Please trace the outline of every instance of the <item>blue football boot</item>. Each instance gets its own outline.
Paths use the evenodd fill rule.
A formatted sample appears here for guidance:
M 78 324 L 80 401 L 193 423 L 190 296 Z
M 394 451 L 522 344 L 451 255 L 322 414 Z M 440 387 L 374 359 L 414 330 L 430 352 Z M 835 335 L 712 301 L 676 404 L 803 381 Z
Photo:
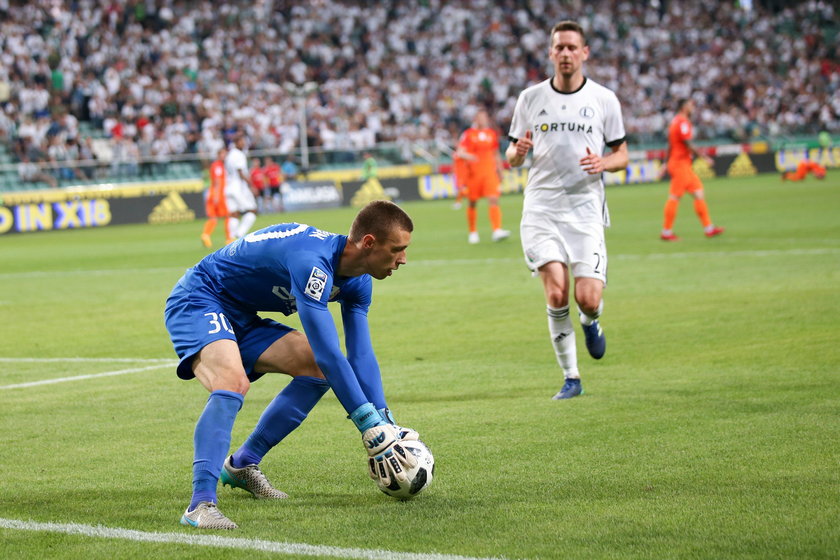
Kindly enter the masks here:
M 562 388 L 556 395 L 551 398 L 554 400 L 569 399 L 583 394 L 583 391 L 580 379 L 567 378 Z
M 582 327 L 585 337 L 585 341 L 586 347 L 590 355 L 595 359 L 599 359 L 604 356 L 606 348 L 606 339 L 598 320 L 594 320 L 590 326 L 582 325 Z

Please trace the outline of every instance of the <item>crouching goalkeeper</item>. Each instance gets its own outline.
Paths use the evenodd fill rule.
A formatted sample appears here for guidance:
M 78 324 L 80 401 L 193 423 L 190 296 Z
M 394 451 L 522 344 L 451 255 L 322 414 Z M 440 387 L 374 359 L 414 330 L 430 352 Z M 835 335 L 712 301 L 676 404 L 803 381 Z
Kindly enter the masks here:
M 238 526 L 218 510 L 216 489 L 218 481 L 247 490 L 258 498 L 286 498 L 286 494 L 274 488 L 257 466 L 265 454 L 298 426 L 330 387 L 362 435 L 362 441 L 369 456 L 371 477 L 387 485 L 392 477 L 404 481 L 406 470 L 416 465 L 416 459 L 399 444 L 402 439 L 416 439 L 416 432 L 396 426 L 386 404 L 379 367 L 372 346 L 367 317 L 372 295 L 372 278 L 385 279 L 406 262 L 406 252 L 414 226 L 410 217 L 394 203 L 376 200 L 363 208 L 354 219 L 348 235 L 332 234 L 304 224 L 290 223 L 274 225 L 252 233 L 205 257 L 179 279 L 166 302 L 165 323 L 180 361 L 176 373 L 182 380 L 195 378 L 211 393 L 197 422 L 194 435 L 193 494 L 180 523 L 198 528 L 233 529 Z M 267 373 L 284 373 L 294 378 L 268 405 L 250 436 L 234 454 L 227 457 L 234 421 L 251 383 Z M 304 333 L 257 314 L 264 311 L 299 313 Z M 337 328 L 326 305 L 334 300 L 340 303 L 347 355 L 341 351 Z

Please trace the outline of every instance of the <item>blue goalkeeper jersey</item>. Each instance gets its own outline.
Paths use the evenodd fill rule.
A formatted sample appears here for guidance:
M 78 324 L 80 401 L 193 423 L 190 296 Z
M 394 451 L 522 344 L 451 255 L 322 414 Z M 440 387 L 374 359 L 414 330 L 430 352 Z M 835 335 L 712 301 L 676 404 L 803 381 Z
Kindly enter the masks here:
M 344 407 L 350 412 L 371 400 L 363 392 L 359 381 L 367 387 L 367 379 L 379 379 L 380 371 L 372 348 L 367 320 L 367 312 L 371 302 L 372 278 L 367 274 L 355 277 L 336 276 L 339 260 L 347 241 L 347 236 L 326 232 L 304 224 L 286 223 L 275 225 L 253 232 L 207 256 L 187 272 L 179 282 L 186 289 L 208 295 L 221 303 L 230 319 L 241 324 L 260 311 L 276 311 L 288 315 L 298 313 L 317 362 Z M 340 301 L 345 335 L 346 357 L 342 352 L 334 320 L 327 307 L 329 301 Z
M 245 237 L 207 256 L 195 266 L 187 276 L 185 287 L 211 292 L 227 307 L 245 312 L 274 311 L 289 315 L 298 311 L 301 306 L 326 310 L 327 301 L 339 301 L 366 313 L 371 301 L 372 280 L 369 275 L 336 278 L 335 270 L 347 240 L 346 236 L 326 232 L 305 224 L 287 223 L 274 225 L 251 233 Z

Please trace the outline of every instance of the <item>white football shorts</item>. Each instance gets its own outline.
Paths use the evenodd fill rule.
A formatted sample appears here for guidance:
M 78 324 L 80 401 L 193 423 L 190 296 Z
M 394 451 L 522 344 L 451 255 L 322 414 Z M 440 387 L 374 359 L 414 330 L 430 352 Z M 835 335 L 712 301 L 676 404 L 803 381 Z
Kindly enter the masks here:
M 573 223 L 559 222 L 544 214 L 524 213 L 520 225 L 520 236 L 526 264 L 536 277 L 539 268 L 549 262 L 561 262 L 569 268 L 574 278 L 584 277 L 601 279 L 606 286 L 607 276 L 607 255 L 603 225 L 599 223 Z
M 256 211 L 257 207 L 256 199 L 249 187 L 245 186 L 237 188 L 232 185 L 228 185 L 225 189 L 225 197 L 227 208 L 230 213 L 244 213 L 250 211 Z

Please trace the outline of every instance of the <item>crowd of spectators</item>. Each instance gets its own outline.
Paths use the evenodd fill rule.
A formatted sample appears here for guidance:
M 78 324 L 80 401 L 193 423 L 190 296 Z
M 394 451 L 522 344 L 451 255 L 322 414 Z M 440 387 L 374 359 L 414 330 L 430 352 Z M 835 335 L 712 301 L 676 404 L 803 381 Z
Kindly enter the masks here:
M 188 154 L 215 154 L 217 147 L 242 129 L 248 133 L 252 149 L 285 154 L 298 150 L 300 102 L 306 106 L 308 145 L 318 151 L 360 153 L 380 143 L 397 143 L 409 159 L 414 143 L 451 145 L 479 106 L 488 107 L 504 133 L 520 90 L 549 76 L 547 30 L 559 19 L 576 18 L 586 28 L 592 53 L 586 74 L 619 93 L 631 144 L 660 142 L 677 98 L 695 96 L 699 109 L 696 128 L 700 138 L 728 138 L 734 141 L 840 129 L 840 72 L 836 15 L 831 1 L 782 2 L 768 10 L 760 1 L 747 10 L 733 0 L 684 1 L 578 0 L 469 0 L 311 1 L 34 0 L 24 3 L 0 1 L 0 138 L 20 160 L 47 161 L 58 179 L 89 178 L 94 168 L 62 166 L 64 160 L 107 160 L 109 173 L 152 174 L 155 164 Z M 287 85 L 317 83 L 317 90 L 296 98 Z M 88 135 L 109 139 L 94 145 Z

